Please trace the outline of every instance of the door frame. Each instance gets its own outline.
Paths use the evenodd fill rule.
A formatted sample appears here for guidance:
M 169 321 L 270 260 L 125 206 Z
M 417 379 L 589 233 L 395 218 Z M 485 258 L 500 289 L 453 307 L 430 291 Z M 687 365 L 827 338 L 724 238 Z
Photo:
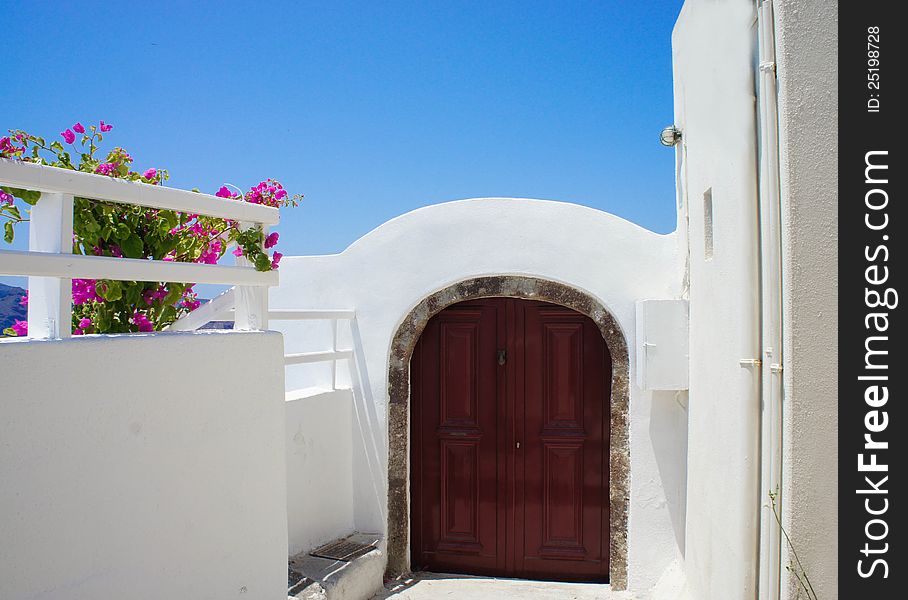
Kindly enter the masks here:
M 427 296 L 410 311 L 398 327 L 391 342 L 389 362 L 389 422 L 387 563 L 386 575 L 395 577 L 409 572 L 410 506 L 409 502 L 410 360 L 416 344 L 430 318 L 448 306 L 461 302 L 481 298 L 504 297 L 543 301 L 563 306 L 590 317 L 600 330 L 612 359 L 612 374 L 610 408 L 609 490 L 610 498 L 609 565 L 609 582 L 613 590 L 624 590 L 627 586 L 627 523 L 629 496 L 629 361 L 626 339 L 615 318 L 603 304 L 587 293 L 565 284 L 534 277 L 506 275 L 466 279 Z

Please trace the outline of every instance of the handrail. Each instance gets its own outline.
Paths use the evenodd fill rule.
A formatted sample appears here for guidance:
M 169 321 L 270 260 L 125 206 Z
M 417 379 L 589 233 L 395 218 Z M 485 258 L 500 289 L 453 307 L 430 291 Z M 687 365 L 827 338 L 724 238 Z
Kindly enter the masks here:
M 29 251 L 0 249 L 0 274 L 29 276 L 28 338 L 69 338 L 72 315 L 72 278 L 236 285 L 232 305 L 237 328 L 255 330 L 266 329 L 268 324 L 267 287 L 279 284 L 277 271 L 259 272 L 243 258 L 237 258 L 237 266 L 211 265 L 170 261 L 72 255 L 73 199 L 78 197 L 229 219 L 267 230 L 267 226 L 279 224 L 278 208 L 199 193 L 60 168 L 0 158 L 0 185 L 42 192 L 39 202 L 30 210 Z
M 0 250 L 0 274 L 19 276 L 123 280 L 128 281 L 165 281 L 181 283 L 214 284 L 219 285 L 274 286 L 278 284 L 278 275 L 276 271 L 261 272 L 245 267 L 95 256 L 69 255 L 41 252 Z
M 353 350 L 337 350 L 335 351 L 324 351 L 300 353 L 294 353 L 285 355 L 284 359 L 285 365 L 298 364 L 307 364 L 341 360 L 353 358 Z
M 131 181 L 55 167 L 0 158 L 0 181 L 3 185 L 48 193 L 62 193 L 97 200 L 198 214 L 240 221 L 246 221 L 271 226 L 277 225 L 280 220 L 279 209 L 263 205 L 226 199 L 203 193 Z

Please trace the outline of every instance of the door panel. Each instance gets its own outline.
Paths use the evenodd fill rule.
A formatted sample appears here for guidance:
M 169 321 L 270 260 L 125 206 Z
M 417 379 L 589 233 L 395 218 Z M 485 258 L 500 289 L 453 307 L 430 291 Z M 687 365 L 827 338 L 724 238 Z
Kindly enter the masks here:
M 430 321 L 416 346 L 411 364 L 413 405 L 411 432 L 411 500 L 413 514 L 411 531 L 414 565 L 429 565 L 439 570 L 481 572 L 490 573 L 503 566 L 497 543 L 500 534 L 497 461 L 498 449 L 497 366 L 495 358 L 501 302 L 484 302 L 477 304 L 461 304 L 444 311 Z
M 522 548 L 522 572 L 528 576 L 580 580 L 601 580 L 608 576 L 608 438 L 607 434 L 608 380 L 606 373 L 607 352 L 599 330 L 588 317 L 564 308 L 535 302 L 523 306 L 525 350 L 524 380 L 525 386 L 522 402 L 524 449 L 517 457 L 523 461 L 519 487 L 523 492 L 519 502 L 523 509 L 521 523 L 525 533 Z
M 464 303 L 449 307 L 430 320 L 415 349 L 411 364 L 412 400 L 411 435 L 411 544 L 413 569 L 583 581 L 606 581 L 608 576 L 608 407 L 611 360 L 598 329 L 590 319 L 571 310 L 545 303 L 501 298 Z

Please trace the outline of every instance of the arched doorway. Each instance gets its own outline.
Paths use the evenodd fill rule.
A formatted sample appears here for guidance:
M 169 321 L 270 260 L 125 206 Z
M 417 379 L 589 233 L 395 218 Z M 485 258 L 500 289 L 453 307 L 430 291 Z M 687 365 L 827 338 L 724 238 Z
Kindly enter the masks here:
M 396 576 L 409 571 L 410 509 L 410 359 L 421 334 L 432 317 L 447 307 L 463 301 L 481 298 L 520 298 L 543 301 L 569 308 L 590 318 L 598 329 L 608 349 L 612 362 L 609 411 L 608 490 L 609 495 L 608 578 L 613 590 L 627 589 L 627 514 L 629 494 L 628 393 L 628 354 L 626 341 L 614 317 L 598 300 L 575 288 L 561 283 L 533 277 L 506 275 L 474 278 L 456 283 L 426 297 L 407 314 L 392 339 L 389 360 L 389 419 L 387 575 Z
M 410 497 L 411 564 L 413 569 L 535 579 L 604 582 L 608 580 L 609 538 L 608 453 L 611 356 L 593 320 L 571 309 L 550 303 L 512 298 L 482 298 L 449 306 L 430 319 L 417 343 L 411 360 Z

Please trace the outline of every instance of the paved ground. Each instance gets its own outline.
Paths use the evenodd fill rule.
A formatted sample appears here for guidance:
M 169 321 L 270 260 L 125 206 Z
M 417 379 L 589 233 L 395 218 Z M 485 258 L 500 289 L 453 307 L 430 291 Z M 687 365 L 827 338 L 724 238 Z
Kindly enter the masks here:
M 471 576 L 441 574 L 420 572 L 413 574 L 411 578 L 389 582 L 384 592 L 378 594 L 371 600 L 565 600 L 633 600 L 626 592 L 612 592 L 608 585 L 594 584 L 579 584 L 491 578 Z

